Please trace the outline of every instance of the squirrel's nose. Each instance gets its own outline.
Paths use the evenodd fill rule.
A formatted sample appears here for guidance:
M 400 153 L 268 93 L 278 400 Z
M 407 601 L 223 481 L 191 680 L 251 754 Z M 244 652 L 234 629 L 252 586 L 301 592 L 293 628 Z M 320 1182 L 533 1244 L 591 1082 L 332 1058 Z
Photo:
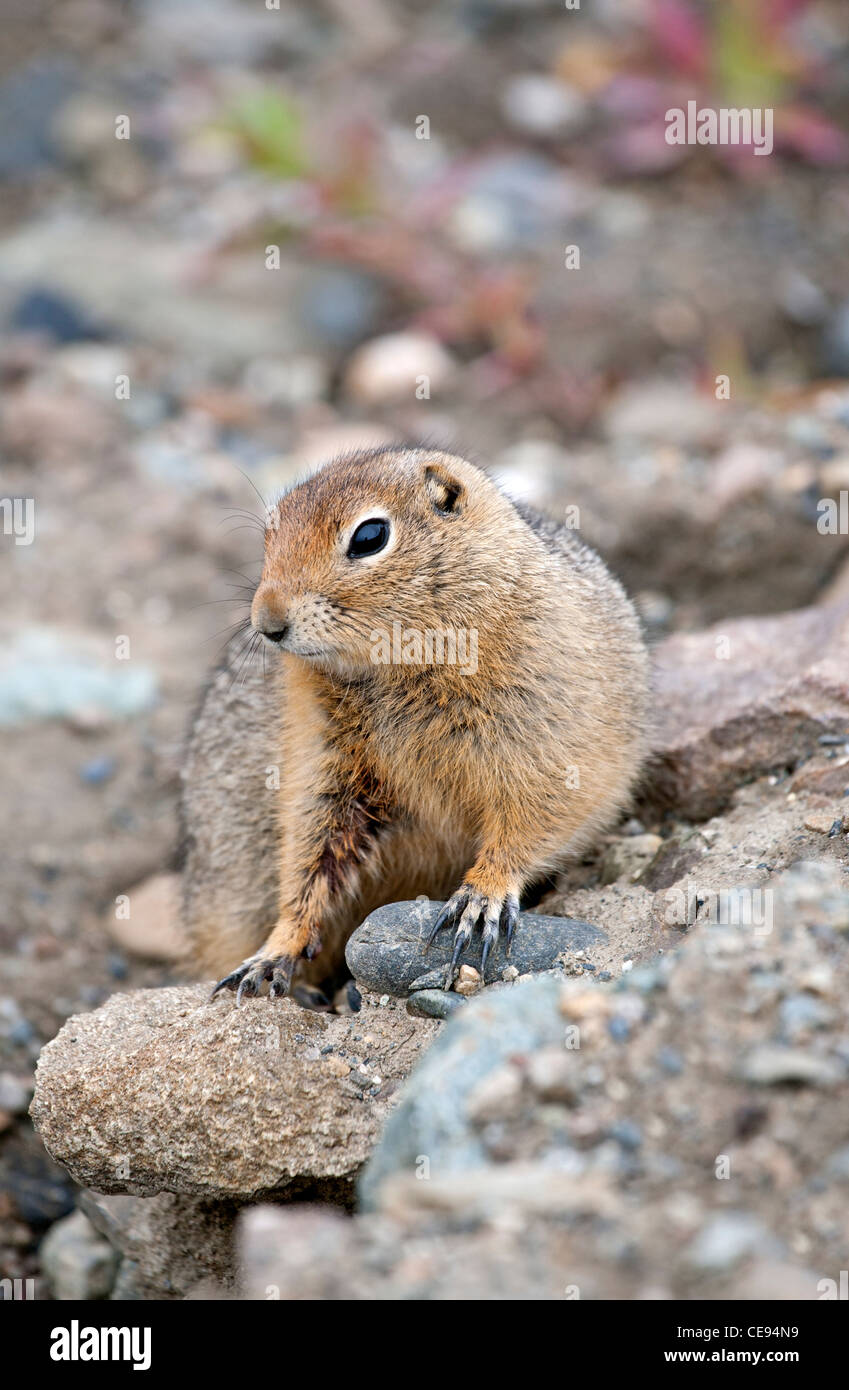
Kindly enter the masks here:
M 271 603 L 257 595 L 254 600 L 251 617 L 253 628 L 271 641 L 279 644 L 283 642 L 289 630 L 290 625 L 286 614 L 280 612 L 276 605 Z
M 281 627 L 276 629 L 261 627 L 257 628 L 267 639 L 278 644 L 283 642 L 288 632 L 289 628 L 289 624 L 285 624 Z

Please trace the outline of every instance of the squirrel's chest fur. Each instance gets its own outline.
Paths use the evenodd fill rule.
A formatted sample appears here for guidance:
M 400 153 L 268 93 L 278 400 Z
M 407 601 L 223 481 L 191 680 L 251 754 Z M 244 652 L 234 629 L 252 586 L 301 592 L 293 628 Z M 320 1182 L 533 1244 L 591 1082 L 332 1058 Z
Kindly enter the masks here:
M 405 673 L 404 680 L 383 680 L 367 677 L 342 683 L 293 662 L 285 677 L 284 700 L 289 713 L 289 728 L 311 726 L 331 762 L 373 808 L 378 818 L 444 826 L 449 820 L 462 835 L 477 833 L 482 808 L 488 794 L 495 794 L 495 780 L 510 756 L 503 709 L 497 717 L 489 691 L 483 700 L 471 678 L 435 679 L 428 668 Z

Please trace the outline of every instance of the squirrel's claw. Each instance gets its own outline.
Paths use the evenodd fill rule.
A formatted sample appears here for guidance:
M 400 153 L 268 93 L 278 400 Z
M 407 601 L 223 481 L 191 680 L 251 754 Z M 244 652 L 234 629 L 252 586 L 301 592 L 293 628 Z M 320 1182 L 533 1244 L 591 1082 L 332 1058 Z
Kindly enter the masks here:
M 519 911 L 518 898 L 512 894 L 504 896 L 486 896 L 465 883 L 445 904 L 432 927 L 425 948 L 430 946 L 441 928 L 460 919 L 455 932 L 451 962 L 447 969 L 445 989 L 450 989 L 461 957 L 468 945 L 479 922 L 483 918 L 483 933 L 480 972 L 483 980 L 490 954 L 503 927 L 506 939 L 506 955 L 509 953 Z
M 249 961 L 244 963 L 239 967 L 228 975 L 224 977 L 218 982 L 210 993 L 209 1000 L 211 1002 L 221 990 L 226 988 L 231 989 L 237 988 L 250 967 L 251 962 Z
M 501 914 L 501 925 L 505 928 L 506 938 L 506 955 L 509 957 L 518 917 L 520 905 L 517 897 L 509 894 L 505 899 Z
M 442 928 L 455 920 L 458 915 L 464 910 L 471 895 L 472 890 L 464 886 L 457 890 L 445 904 L 438 915 L 425 944 L 425 951 L 429 948 Z
M 287 957 L 281 956 L 272 958 L 249 958 L 230 974 L 217 983 L 210 996 L 210 1001 L 224 988 L 236 991 L 236 1006 L 241 1004 L 243 996 L 256 996 L 263 981 L 269 980 L 269 995 L 276 998 L 285 997 L 289 992 L 294 962 Z

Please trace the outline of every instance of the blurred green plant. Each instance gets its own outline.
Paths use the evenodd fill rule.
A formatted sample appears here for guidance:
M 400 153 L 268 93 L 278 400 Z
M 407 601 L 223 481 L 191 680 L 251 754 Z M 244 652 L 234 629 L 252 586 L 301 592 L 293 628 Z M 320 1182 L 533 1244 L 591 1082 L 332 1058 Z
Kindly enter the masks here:
M 845 134 L 827 112 L 829 91 L 833 89 L 839 47 L 830 53 L 806 42 L 798 21 L 817 6 L 813 0 L 717 0 L 709 5 L 692 0 L 653 0 L 648 31 L 655 55 L 659 56 L 668 78 L 694 78 L 706 100 L 734 106 L 775 108 L 777 138 L 784 148 L 817 164 L 843 163 L 849 151 Z
M 306 150 L 302 117 L 296 103 L 278 91 L 267 89 L 240 98 L 226 124 L 241 141 L 247 158 L 251 164 L 272 176 L 287 179 L 303 177 L 309 166 Z
M 768 22 L 768 11 L 756 0 L 733 0 L 716 8 L 712 41 L 712 62 L 717 90 L 728 104 L 744 103 L 749 106 L 777 106 L 788 87 L 788 64 L 786 51 L 782 51 L 781 36 L 776 34 Z

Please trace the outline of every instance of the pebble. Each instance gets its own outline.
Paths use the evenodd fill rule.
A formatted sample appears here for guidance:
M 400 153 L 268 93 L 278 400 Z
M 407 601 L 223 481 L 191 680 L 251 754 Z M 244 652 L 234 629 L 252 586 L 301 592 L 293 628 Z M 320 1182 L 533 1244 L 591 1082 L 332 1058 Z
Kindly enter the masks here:
M 658 1065 L 670 1075 L 680 1075 L 684 1068 L 684 1061 L 680 1053 L 675 1049 L 664 1045 L 658 1051 L 656 1058 Z
M 300 314 L 306 325 L 313 330 L 322 343 L 335 348 L 346 348 L 369 334 L 382 316 L 382 291 L 378 281 L 373 277 L 341 266 L 319 268 L 305 278 L 300 299 Z
M 112 978 L 117 980 L 121 980 L 127 977 L 129 970 L 128 964 L 124 957 L 116 953 L 110 953 L 107 958 L 107 967 Z
M 80 1211 L 74 1211 L 51 1227 L 40 1248 L 41 1263 L 55 1299 L 62 1301 L 93 1301 L 107 1299 L 113 1286 L 119 1259 L 118 1254 L 96 1230 L 86 1216 Z
M 58 343 L 69 343 L 98 337 L 100 334 L 82 310 L 69 299 L 52 291 L 35 289 L 25 294 L 13 311 L 11 318 L 11 326 L 18 331 L 45 334 Z
M 460 968 L 454 986 L 454 991 L 459 994 L 468 997 L 480 991 L 482 984 L 480 973 L 471 966 L 464 964 Z
M 526 134 L 541 137 L 558 135 L 579 125 L 586 113 L 586 102 L 577 90 L 565 83 L 540 73 L 526 73 L 514 76 L 507 83 L 503 93 L 501 103 L 505 116 L 513 127 Z
M 101 785 L 113 777 L 117 768 L 117 760 L 109 755 L 105 755 L 90 760 L 79 769 L 80 780 L 89 785 Z
M 849 374 L 849 300 L 845 300 L 833 313 L 826 327 L 823 340 L 824 364 L 827 375 L 842 376 Z
M 579 1064 L 574 1053 L 569 1053 L 559 1046 L 542 1046 L 528 1057 L 526 1069 L 529 1084 L 537 1096 L 544 1101 L 575 1102 L 579 1091 Z
M 785 1083 L 807 1084 L 826 1087 L 837 1085 L 845 1078 L 845 1068 L 833 1060 L 805 1049 L 788 1047 L 779 1044 L 767 1043 L 755 1047 L 743 1058 L 740 1071 L 743 1080 L 755 1085 L 773 1085 Z
M 122 951 L 136 958 L 169 962 L 179 960 L 183 953 L 183 943 L 179 925 L 179 882 L 177 874 L 159 874 L 130 889 L 126 895 L 128 899 L 129 917 L 116 918 L 114 905 L 107 916 L 105 924 L 111 938 Z
M 26 1113 L 33 1093 L 33 1083 L 31 1079 L 18 1076 L 5 1070 L 0 1075 L 0 1109 L 14 1115 L 21 1115 Z
M 611 1126 L 608 1132 L 610 1137 L 616 1141 L 626 1151 L 633 1152 L 640 1148 L 643 1142 L 643 1136 L 641 1128 L 634 1122 L 628 1119 L 622 1119 Z
M 443 990 L 425 989 L 410 995 L 406 1004 L 406 1011 L 413 1016 L 444 1020 L 467 1005 L 465 998 L 455 992 L 449 993 Z
M 831 1153 L 826 1165 L 826 1171 L 828 1175 L 843 1182 L 849 1182 L 849 1144 Z
M 632 834 L 616 840 L 607 847 L 600 861 L 600 883 L 606 885 L 614 882 L 621 877 L 626 877 L 631 882 L 636 882 L 664 844 L 662 837 L 655 833 Z
M 587 189 L 554 162 L 536 154 L 509 151 L 496 153 L 480 161 L 473 171 L 466 194 L 456 204 L 448 219 L 451 236 L 463 249 L 477 254 L 508 250 L 534 244 L 586 208 L 588 203 Z
M 348 1077 L 351 1071 L 349 1064 L 336 1054 L 329 1054 L 325 1056 L 324 1065 L 331 1073 L 340 1077 Z
M 832 838 L 840 833 L 844 827 L 844 818 L 825 813 L 812 813 L 805 818 L 804 824 L 805 828 L 813 832 L 826 835 Z
M 466 1101 L 466 1113 L 472 1124 L 484 1124 L 507 1118 L 515 1113 L 520 1108 L 523 1087 L 521 1074 L 517 1067 L 507 1064 L 492 1071 L 473 1088 Z
M 98 708 L 110 715 L 128 717 L 149 709 L 155 701 L 157 686 L 153 672 L 141 662 L 117 662 L 101 643 L 94 644 L 48 628 L 32 627 L 18 633 L 6 645 L 0 669 L 0 726 L 16 726 L 38 720 L 70 717 L 79 708 Z
M 420 378 L 425 377 L 431 395 L 446 388 L 456 371 L 454 360 L 436 339 L 420 333 L 397 333 L 383 336 L 362 345 L 351 357 L 345 376 L 345 386 L 349 395 L 360 404 L 374 406 L 396 401 L 416 402 Z
M 774 1254 L 778 1243 L 756 1218 L 745 1212 L 726 1212 L 709 1218 L 686 1251 L 688 1263 L 695 1268 L 707 1272 L 728 1269 L 757 1250 L 765 1254 Z
M 441 989 L 445 983 L 446 973 L 444 969 L 435 969 L 424 973 L 413 980 L 409 987 L 409 993 L 413 993 L 426 990 Z
M 797 1034 L 828 1026 L 834 1019 L 834 1011 L 818 999 L 806 993 L 791 995 L 782 1000 L 779 1011 L 783 1033 L 792 1040 Z

